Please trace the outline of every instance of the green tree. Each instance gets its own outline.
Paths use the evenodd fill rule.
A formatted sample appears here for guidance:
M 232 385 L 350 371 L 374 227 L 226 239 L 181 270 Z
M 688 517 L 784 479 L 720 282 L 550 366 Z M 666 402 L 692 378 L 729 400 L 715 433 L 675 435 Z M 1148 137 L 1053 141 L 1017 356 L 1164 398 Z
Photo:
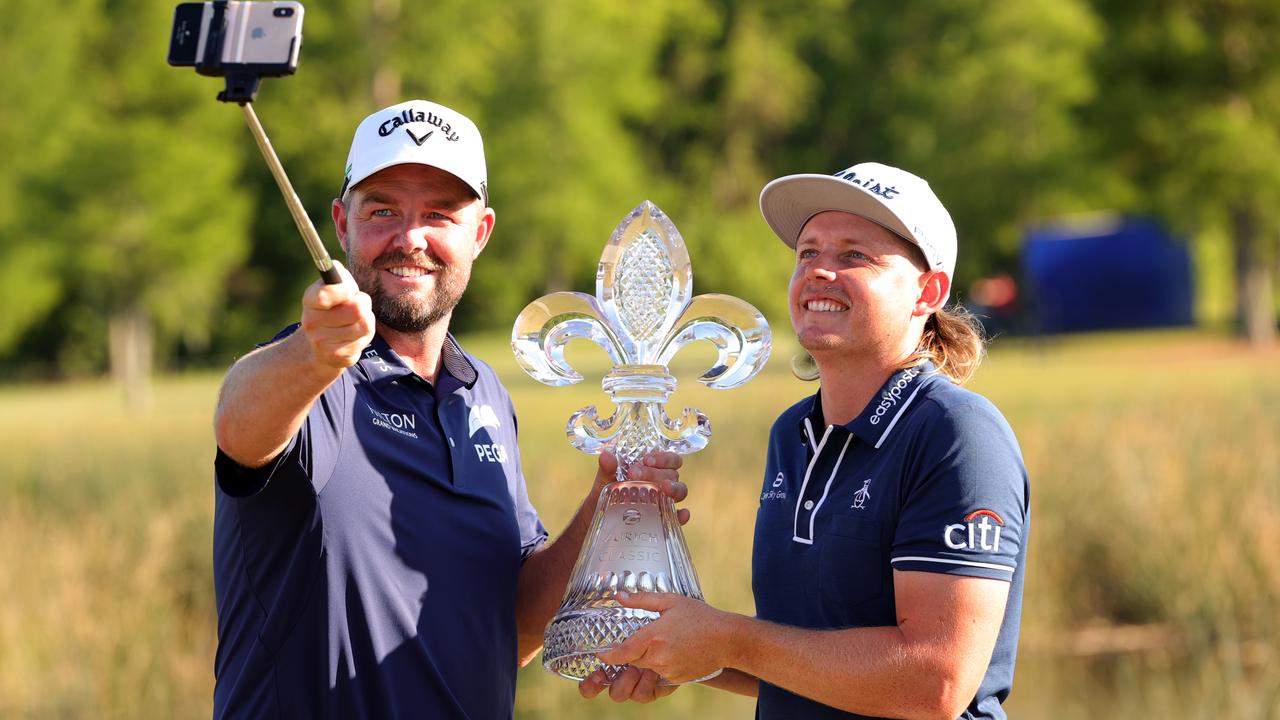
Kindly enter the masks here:
M 0 43 L 0 64 L 6 79 L 0 86 L 0 148 L 4 148 L 4 168 L 0 173 L 0 306 L 7 308 L 0 318 L 0 358 L 13 353 L 25 331 L 45 318 L 66 291 L 59 269 L 75 250 L 53 232 L 69 211 L 43 190 L 59 181 L 54 171 L 78 151 L 76 139 L 91 121 L 91 114 L 80 98 L 80 74 L 90 59 L 85 50 L 92 31 L 102 20 L 97 1 L 75 0 L 60 7 L 58 22 L 50 22 L 48 9 L 39 4 L 5 0 L 0 6 L 5 20 L 4 38 Z
M 170 69 L 164 62 L 173 7 L 136 1 L 103 5 L 78 71 L 77 100 L 88 115 L 62 161 L 48 167 L 44 180 L 48 195 L 62 210 L 48 225 L 50 239 L 69 250 L 59 268 L 66 291 L 62 313 L 69 326 L 58 347 L 64 366 L 93 365 L 93 358 L 106 344 L 114 373 L 125 381 L 132 400 L 142 401 L 153 350 L 168 354 L 178 347 L 204 348 L 223 296 L 225 273 L 248 248 L 244 230 L 250 198 L 235 186 L 242 156 L 231 141 L 239 118 L 205 112 L 216 89 L 190 71 Z
M 1094 125 L 1105 129 L 1107 153 L 1120 173 L 1134 184 L 1132 206 L 1157 213 L 1174 227 L 1194 237 L 1207 237 L 1218 231 L 1232 238 L 1236 311 L 1239 331 L 1257 345 L 1272 344 L 1276 333 L 1276 267 L 1280 247 L 1280 145 L 1280 6 L 1268 0 L 1176 0 L 1158 3 L 1093 0 L 1108 29 L 1104 52 L 1099 54 L 1096 73 L 1107 80 L 1090 115 Z
M 809 139 L 798 155 L 803 165 L 834 171 L 858 161 L 876 160 L 904 167 L 928 179 L 953 216 L 961 242 L 954 299 L 963 296 L 964 280 L 1001 268 L 1014 269 L 1025 225 L 1042 217 L 1093 207 L 1106 193 L 1106 185 L 1089 174 L 1088 136 L 1075 117 L 1096 90 L 1088 61 L 1101 36 L 1089 7 L 1076 0 L 1030 0 L 1009 4 L 962 0 L 953 2 L 856 3 L 845 13 L 843 22 L 829 21 L 845 31 L 807 53 L 820 78 L 821 90 L 812 116 L 795 134 Z

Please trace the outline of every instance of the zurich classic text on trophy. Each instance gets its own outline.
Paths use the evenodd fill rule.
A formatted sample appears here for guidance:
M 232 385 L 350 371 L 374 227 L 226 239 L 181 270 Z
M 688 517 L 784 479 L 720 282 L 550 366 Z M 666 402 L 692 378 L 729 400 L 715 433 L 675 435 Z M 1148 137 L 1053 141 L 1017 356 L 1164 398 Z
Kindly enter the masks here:
M 572 414 L 567 429 L 573 447 L 589 454 L 611 451 L 618 457 L 618 480 L 604 490 L 559 610 L 545 632 L 544 667 L 564 677 L 580 681 L 601 667 L 611 683 L 623 667 L 601 662 L 595 654 L 620 644 L 639 628 L 658 617 L 658 613 L 621 607 L 613 597 L 620 590 L 676 593 L 699 599 L 703 597 L 671 499 L 651 483 L 626 480 L 626 468 L 654 449 L 689 454 L 704 448 L 711 434 L 707 416 L 689 407 L 674 419 L 667 415 L 664 404 L 677 385 L 666 366 L 678 350 L 694 340 L 709 340 L 719 352 L 714 365 L 698 379 L 709 387 L 726 390 L 747 382 L 765 365 L 772 347 L 766 319 L 752 305 L 732 296 L 709 294 L 693 298 L 691 261 L 679 232 L 662 211 L 646 200 L 622 220 L 605 246 L 598 269 L 595 297 L 575 292 L 556 292 L 532 302 L 518 315 L 511 340 L 517 361 L 536 380 L 551 386 L 573 385 L 584 378 L 565 362 L 564 346 L 573 339 L 587 339 L 601 346 L 614 364 L 602 383 L 616 407 L 611 416 L 601 420 L 594 405 Z

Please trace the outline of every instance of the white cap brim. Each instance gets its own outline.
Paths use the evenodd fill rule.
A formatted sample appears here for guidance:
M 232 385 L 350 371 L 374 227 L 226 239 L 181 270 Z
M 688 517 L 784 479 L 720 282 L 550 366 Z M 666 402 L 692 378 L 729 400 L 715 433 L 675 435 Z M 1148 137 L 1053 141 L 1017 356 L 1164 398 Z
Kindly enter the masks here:
M 793 249 L 805 224 L 817 214 L 829 211 L 847 212 L 870 220 L 919 247 L 919 243 L 903 221 L 887 205 L 871 192 L 835 176 L 819 174 L 798 174 L 775 179 L 766 185 L 760 194 L 760 209 L 767 223 L 777 236 Z
M 452 167 L 453 163 L 445 162 L 435 159 L 428 161 L 424 160 L 412 153 L 404 153 L 402 157 L 396 157 L 370 167 L 362 175 L 352 178 L 351 182 L 342 189 L 341 199 L 345 200 L 352 190 L 364 180 L 383 170 L 397 165 L 416 164 L 439 169 L 452 175 L 469 188 L 484 204 L 488 204 L 487 194 L 480 183 L 469 181 L 459 170 Z

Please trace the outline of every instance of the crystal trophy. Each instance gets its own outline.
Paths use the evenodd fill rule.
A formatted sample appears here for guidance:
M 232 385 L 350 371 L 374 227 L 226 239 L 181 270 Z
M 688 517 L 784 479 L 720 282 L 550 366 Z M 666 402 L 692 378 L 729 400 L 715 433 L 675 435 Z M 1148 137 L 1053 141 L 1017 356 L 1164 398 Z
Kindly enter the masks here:
M 595 297 L 579 292 L 557 292 L 533 301 L 520 313 L 513 328 L 512 345 L 518 363 L 533 378 L 552 387 L 574 384 L 584 379 L 565 359 L 564 348 L 571 340 L 586 339 L 601 347 L 613 362 L 601 385 L 616 408 L 603 420 L 593 405 L 572 414 L 566 430 L 572 445 L 584 453 L 612 452 L 618 459 L 617 479 L 604 488 L 561 605 L 545 633 L 543 663 L 548 670 L 578 682 L 602 668 L 610 684 L 625 666 L 606 664 L 595 655 L 619 644 L 660 613 L 622 607 L 614 597 L 621 590 L 676 593 L 701 600 L 703 596 L 672 501 L 653 483 L 627 480 L 627 468 L 655 449 L 689 454 L 704 448 L 710 436 L 709 420 L 701 411 L 687 407 L 674 419 L 667 415 L 665 403 L 678 384 L 666 367 L 677 351 L 693 341 L 706 340 L 717 350 L 716 361 L 697 380 L 710 388 L 729 389 L 746 383 L 765 365 L 771 350 L 771 334 L 765 318 L 750 304 L 729 295 L 709 294 L 693 297 L 690 259 L 680 233 L 661 210 L 646 200 L 622 219 L 605 246 L 597 272 Z

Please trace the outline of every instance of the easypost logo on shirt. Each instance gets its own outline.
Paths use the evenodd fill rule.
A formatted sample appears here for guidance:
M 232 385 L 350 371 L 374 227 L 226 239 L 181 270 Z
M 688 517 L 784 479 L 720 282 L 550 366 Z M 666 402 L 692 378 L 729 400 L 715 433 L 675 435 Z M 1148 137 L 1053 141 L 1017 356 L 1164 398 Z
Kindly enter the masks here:
M 468 419 L 469 435 L 474 439 L 476 434 L 480 429 L 488 427 L 495 430 L 500 430 L 500 423 L 496 414 L 490 405 L 482 404 L 471 407 Z M 477 453 L 478 459 L 485 462 L 492 462 L 507 463 L 507 454 L 503 445 L 499 443 L 474 443 L 474 447 Z
M 904 372 L 894 385 L 884 391 L 881 395 L 881 399 L 869 421 L 873 425 L 879 424 L 883 416 L 897 405 L 905 390 L 916 377 L 920 375 L 920 369 L 912 368 Z

